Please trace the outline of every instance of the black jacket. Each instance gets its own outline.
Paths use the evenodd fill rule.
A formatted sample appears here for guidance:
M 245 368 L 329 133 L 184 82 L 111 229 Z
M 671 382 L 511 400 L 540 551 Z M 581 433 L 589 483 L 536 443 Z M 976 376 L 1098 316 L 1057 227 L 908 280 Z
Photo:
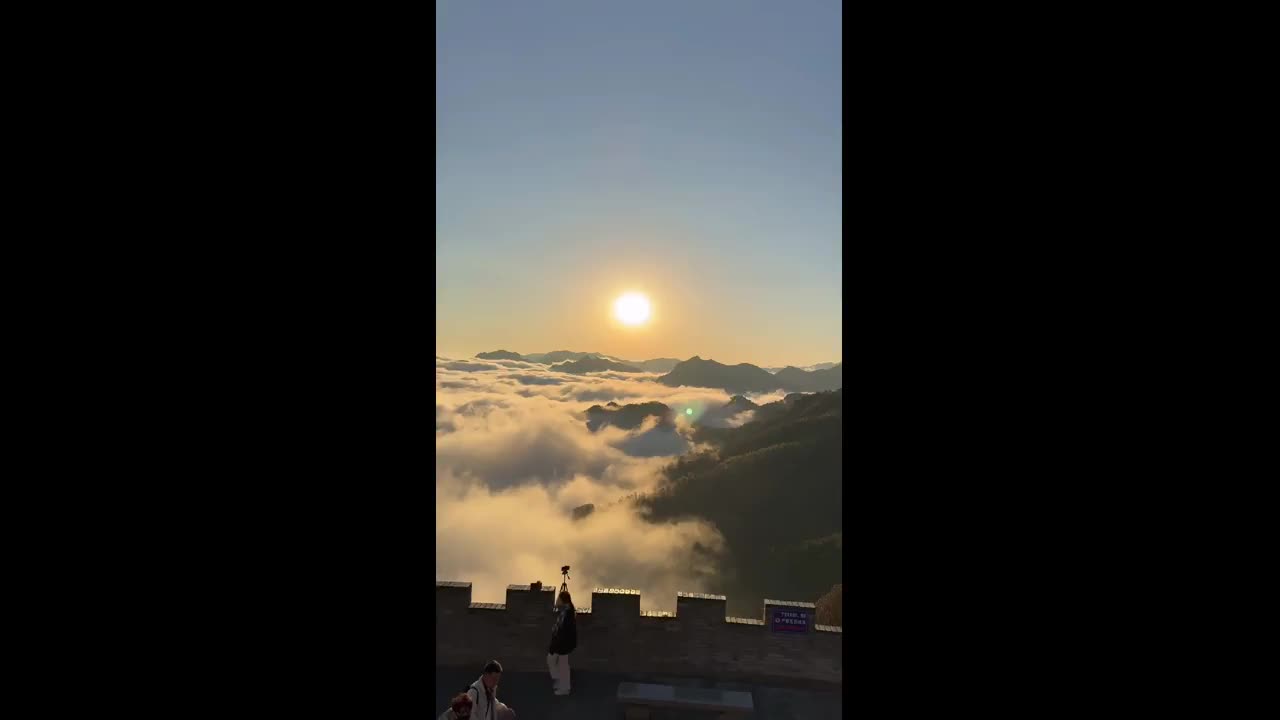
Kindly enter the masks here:
M 575 649 L 577 644 L 576 621 L 576 611 L 572 605 L 568 605 L 558 610 L 548 652 L 555 655 L 567 655 Z

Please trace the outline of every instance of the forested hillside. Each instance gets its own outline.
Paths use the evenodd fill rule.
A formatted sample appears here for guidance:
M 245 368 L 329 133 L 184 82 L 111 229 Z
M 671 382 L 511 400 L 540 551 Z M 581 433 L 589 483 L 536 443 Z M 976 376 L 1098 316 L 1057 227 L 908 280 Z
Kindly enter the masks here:
M 728 596 L 731 615 L 759 616 L 763 598 L 815 601 L 842 580 L 840 561 L 842 553 L 842 390 L 811 395 L 794 395 L 756 410 L 756 420 L 737 428 L 698 427 L 695 438 L 714 447 L 711 451 L 687 455 L 666 469 L 664 484 L 654 493 L 635 500 L 650 521 L 663 522 L 693 515 L 713 522 L 727 539 L 728 551 L 716 591 Z

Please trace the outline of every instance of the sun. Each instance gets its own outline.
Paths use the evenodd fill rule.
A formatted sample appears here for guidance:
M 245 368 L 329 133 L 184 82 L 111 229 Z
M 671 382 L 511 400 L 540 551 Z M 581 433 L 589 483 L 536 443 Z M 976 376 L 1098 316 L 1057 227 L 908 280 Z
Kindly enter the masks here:
M 649 319 L 651 309 L 649 301 L 644 295 L 638 293 L 627 293 L 618 298 L 614 304 L 614 312 L 617 319 L 625 325 L 632 326 L 639 326 Z

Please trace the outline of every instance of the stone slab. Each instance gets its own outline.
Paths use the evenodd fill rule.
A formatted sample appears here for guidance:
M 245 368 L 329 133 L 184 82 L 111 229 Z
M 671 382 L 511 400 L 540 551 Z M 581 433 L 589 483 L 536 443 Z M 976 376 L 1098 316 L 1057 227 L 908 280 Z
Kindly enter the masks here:
M 708 688 L 686 687 L 625 682 L 619 684 L 618 699 L 620 703 L 650 705 L 665 707 L 692 708 L 748 712 L 754 709 L 751 693 Z

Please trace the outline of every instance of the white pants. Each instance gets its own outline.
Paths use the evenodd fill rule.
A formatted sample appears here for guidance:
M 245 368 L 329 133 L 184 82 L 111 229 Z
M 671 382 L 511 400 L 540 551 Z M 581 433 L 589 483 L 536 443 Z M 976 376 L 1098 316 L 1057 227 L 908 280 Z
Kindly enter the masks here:
M 547 654 L 547 660 L 548 668 L 552 678 L 555 682 L 555 691 L 559 693 L 566 693 L 570 692 L 570 676 L 569 655 L 561 655 Z

